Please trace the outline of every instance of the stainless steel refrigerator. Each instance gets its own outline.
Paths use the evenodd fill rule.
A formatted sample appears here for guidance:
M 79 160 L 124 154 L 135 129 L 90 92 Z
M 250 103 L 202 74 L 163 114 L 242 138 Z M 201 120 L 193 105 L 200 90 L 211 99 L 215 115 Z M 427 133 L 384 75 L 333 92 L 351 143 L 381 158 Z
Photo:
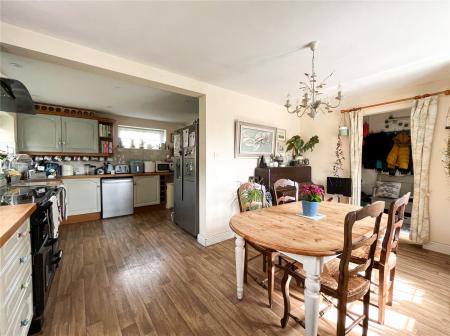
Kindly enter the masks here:
M 185 127 L 174 132 L 174 149 L 175 165 L 174 188 L 175 195 L 174 200 L 174 222 L 187 232 L 196 237 L 199 231 L 198 190 L 198 143 L 199 139 L 198 134 L 198 119 L 192 125 Z

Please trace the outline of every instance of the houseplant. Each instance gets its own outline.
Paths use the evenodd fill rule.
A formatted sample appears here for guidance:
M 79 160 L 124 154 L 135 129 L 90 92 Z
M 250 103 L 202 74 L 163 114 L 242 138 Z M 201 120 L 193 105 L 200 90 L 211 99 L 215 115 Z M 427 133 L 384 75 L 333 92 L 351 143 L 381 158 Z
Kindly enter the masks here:
M 292 151 L 293 161 L 296 161 L 298 165 L 302 159 L 303 159 L 302 154 L 309 150 L 312 151 L 314 147 L 318 142 L 319 144 L 319 139 L 317 135 L 312 137 L 306 142 L 298 135 L 295 135 L 286 142 L 288 151 Z
M 263 200 L 263 195 L 262 190 L 255 188 L 254 188 L 246 190 L 243 194 L 243 199 L 245 203 L 245 208 L 249 210 L 255 210 L 261 208 L 262 208 Z
M 324 190 L 319 186 L 312 184 L 303 184 L 300 190 L 300 196 L 302 200 L 302 207 L 304 216 L 313 217 L 317 215 L 319 204 L 323 200 L 324 194 Z

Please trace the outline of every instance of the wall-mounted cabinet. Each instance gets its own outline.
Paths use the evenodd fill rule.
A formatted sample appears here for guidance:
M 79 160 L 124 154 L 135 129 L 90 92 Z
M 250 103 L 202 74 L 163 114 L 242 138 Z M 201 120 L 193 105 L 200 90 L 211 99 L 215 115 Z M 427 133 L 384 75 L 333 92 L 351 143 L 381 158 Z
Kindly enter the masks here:
M 62 151 L 61 122 L 61 117 L 52 115 L 39 115 L 17 114 L 17 151 L 29 151 L 52 152 L 58 152 Z
M 68 153 L 99 153 L 98 142 L 98 121 L 89 119 L 66 117 L 44 114 L 31 115 L 23 114 L 17 114 L 17 152 Z

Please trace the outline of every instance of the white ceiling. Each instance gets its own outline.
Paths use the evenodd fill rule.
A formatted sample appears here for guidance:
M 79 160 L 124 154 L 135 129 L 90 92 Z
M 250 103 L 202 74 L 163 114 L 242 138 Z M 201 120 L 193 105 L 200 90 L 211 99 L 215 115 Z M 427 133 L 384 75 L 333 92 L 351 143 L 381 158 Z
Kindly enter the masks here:
M 9 77 L 22 81 L 30 92 L 34 101 L 88 109 L 132 117 L 170 122 L 187 123 L 195 119 L 198 114 L 198 99 L 145 86 L 141 86 L 127 81 L 76 69 L 61 65 L 47 62 L 0 51 L 0 72 Z
M 406 85 L 413 88 L 429 82 L 448 80 L 450 76 L 450 1 L 394 2 L 227 2 L 134 2 L 70 1 L 58 2 L 36 1 L 2 1 L 1 19 L 10 23 L 172 71 L 281 104 L 287 92 L 295 93 L 303 73 L 310 71 L 310 51 L 300 47 L 313 40 L 319 41 L 318 56 L 318 72 L 322 77 L 335 70 L 335 76 L 330 82 L 330 86 L 342 82 L 344 94 L 362 87 L 383 88 L 386 74 L 392 88 L 401 89 Z

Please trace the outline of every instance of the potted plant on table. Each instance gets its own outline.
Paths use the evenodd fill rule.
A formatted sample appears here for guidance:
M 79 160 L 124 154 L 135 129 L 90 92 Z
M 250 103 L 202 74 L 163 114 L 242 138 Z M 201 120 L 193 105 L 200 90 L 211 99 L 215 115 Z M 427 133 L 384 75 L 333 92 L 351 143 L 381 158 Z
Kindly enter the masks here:
M 302 207 L 304 216 L 313 217 L 317 216 L 319 204 L 323 200 L 324 194 L 324 190 L 320 186 L 312 184 L 305 184 L 301 186 L 300 192 L 300 196 L 302 200 Z
M 287 150 L 292 152 L 293 161 L 298 165 L 300 164 L 303 159 L 303 158 L 302 154 L 309 150 L 312 151 L 314 147 L 318 142 L 319 144 L 319 139 L 317 135 L 312 137 L 306 142 L 299 135 L 295 135 L 286 142 L 287 146 Z

